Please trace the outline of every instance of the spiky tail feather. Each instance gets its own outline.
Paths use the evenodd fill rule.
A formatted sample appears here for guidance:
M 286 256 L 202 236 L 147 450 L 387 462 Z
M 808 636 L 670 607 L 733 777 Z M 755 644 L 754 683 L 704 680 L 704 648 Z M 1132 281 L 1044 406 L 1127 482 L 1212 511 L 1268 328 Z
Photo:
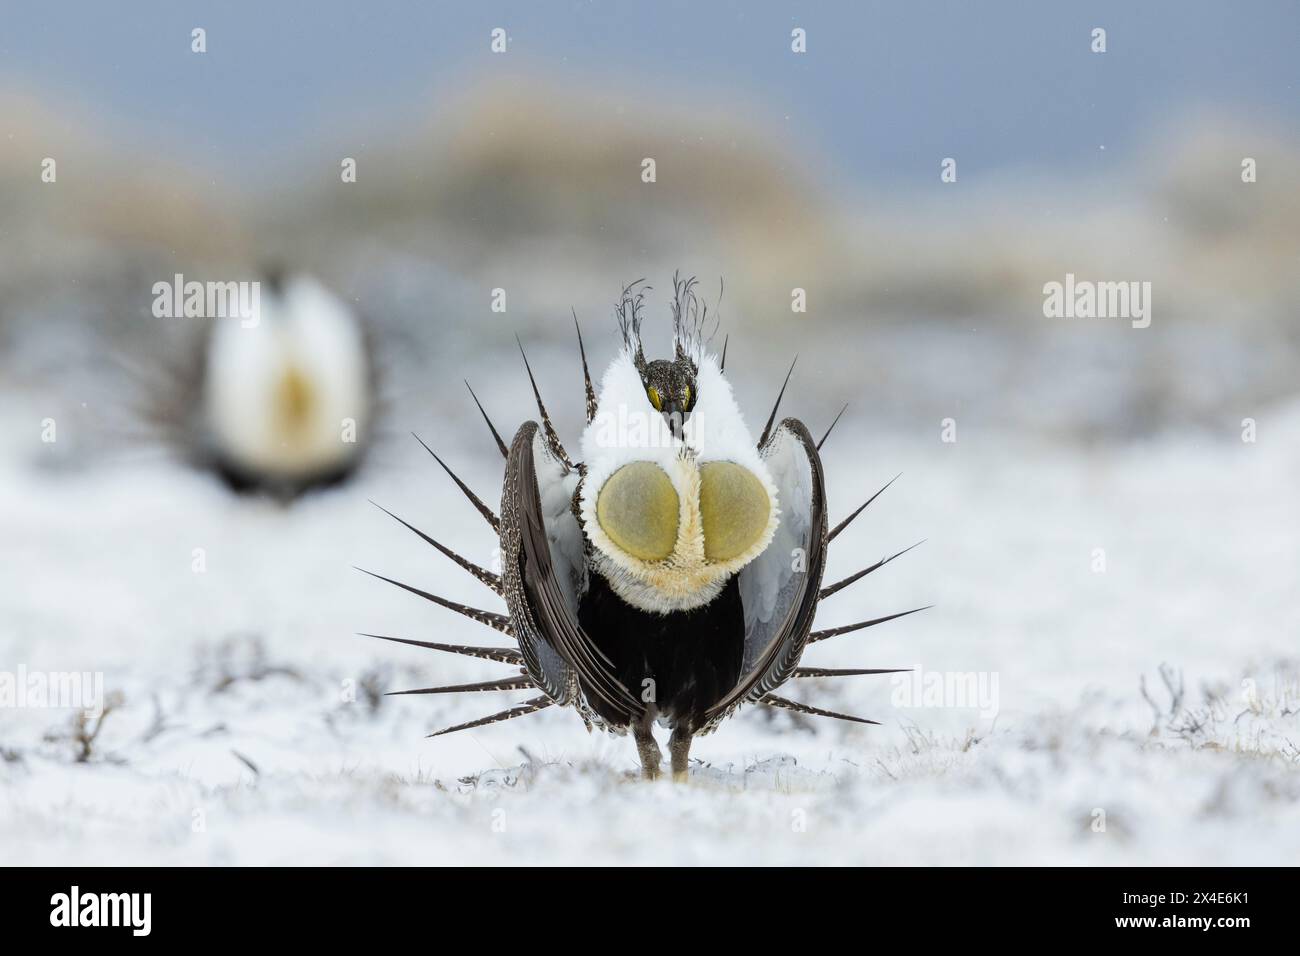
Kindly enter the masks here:
M 586 423 L 591 424 L 595 417 L 597 410 L 597 401 L 590 375 L 580 328 L 574 309 L 573 315 L 578 341 L 584 381 Z
M 814 643 L 825 639 L 867 628 L 931 608 L 933 604 L 922 607 L 856 623 L 839 627 L 810 632 L 807 643 Z
M 851 522 L 891 485 L 901 476 L 901 472 L 888 482 L 879 490 L 828 533 L 826 540 L 827 545 L 846 528 L 850 525 Z
M 447 548 L 417 528 L 371 500 L 372 504 L 410 530 L 447 557 L 452 560 L 489 588 L 499 595 L 503 595 L 503 588 L 500 577 L 473 563 Z
M 526 676 L 516 677 L 456 685 L 452 685 L 388 692 L 383 696 L 418 695 L 458 693 L 471 693 L 528 689 L 535 689 L 536 685 Z
M 394 585 L 438 605 L 454 611 L 477 622 L 493 628 L 505 634 L 513 636 L 513 630 L 507 616 L 450 601 L 446 599 L 415 587 L 358 567 L 359 571 Z
M 837 582 L 822 589 L 819 593 L 819 601 L 823 600 L 878 569 L 923 543 L 923 541 L 915 544 L 892 555 Z
M 812 716 L 819 716 L 872 725 L 879 725 L 880 722 L 868 719 L 814 707 L 771 694 L 767 694 L 757 702 L 767 706 L 785 709 Z
M 524 666 L 523 654 L 516 649 L 475 646 L 455 645 L 367 633 L 362 632 L 358 635 L 367 637 L 429 649 L 498 662 L 511 665 Z
M 848 407 L 847 402 L 837 414 L 831 424 L 816 445 L 818 452 L 820 452 L 823 445 L 829 437 L 834 428 Z
M 500 534 L 500 521 L 496 514 L 481 501 L 468 487 L 419 436 L 412 433 L 415 438 L 438 463 L 467 497 L 496 533 Z
M 516 337 L 535 398 L 548 446 L 553 455 L 570 469 L 574 467 L 559 438 L 558 434 L 544 405 L 537 385 L 521 341 Z
M 508 458 L 508 449 L 501 436 L 490 419 L 467 380 L 466 379 L 465 384 L 490 431 L 501 454 L 504 460 Z
M 823 668 L 819 667 L 800 667 L 795 669 L 792 678 L 819 678 L 853 676 L 876 675 L 910 672 L 910 669 Z
M 762 448 L 767 442 L 782 399 L 796 363 L 798 357 L 796 354 L 792 362 L 761 435 L 756 446 Z
M 544 696 L 530 699 L 524 703 L 500 712 L 472 721 L 443 729 L 427 735 L 427 737 L 434 737 L 512 719 L 534 713 L 553 705 L 554 701 Z

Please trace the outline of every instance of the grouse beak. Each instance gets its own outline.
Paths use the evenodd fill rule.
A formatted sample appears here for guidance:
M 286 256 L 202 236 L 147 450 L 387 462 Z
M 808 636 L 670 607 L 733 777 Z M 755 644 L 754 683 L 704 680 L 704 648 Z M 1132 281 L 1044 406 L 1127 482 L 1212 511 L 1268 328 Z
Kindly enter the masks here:
M 684 423 L 686 415 L 680 403 L 673 401 L 665 403 L 662 414 L 669 427 L 673 437 L 679 440 L 683 440 L 684 434 Z

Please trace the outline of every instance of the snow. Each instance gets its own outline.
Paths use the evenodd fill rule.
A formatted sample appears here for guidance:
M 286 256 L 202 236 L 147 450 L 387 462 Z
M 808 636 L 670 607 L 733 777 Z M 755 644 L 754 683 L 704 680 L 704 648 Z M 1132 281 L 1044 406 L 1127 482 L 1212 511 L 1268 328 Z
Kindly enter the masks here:
M 23 707 L 0 713 L 0 861 L 8 864 L 547 863 L 1185 864 L 1284 863 L 1300 859 L 1300 554 L 1294 544 L 1300 521 L 1300 408 L 1280 406 L 1260 412 L 1260 442 L 1171 430 L 1137 443 L 1049 444 L 1016 433 L 972 430 L 947 445 L 934 436 L 883 436 L 845 418 L 825 448 L 833 521 L 901 471 L 902 477 L 833 544 L 828 582 L 924 538 L 927 543 L 825 602 L 820 628 L 934 603 L 934 609 L 816 645 L 805 664 L 921 668 L 921 674 L 996 676 L 996 715 L 971 700 L 910 707 L 889 676 L 801 682 L 789 696 L 883 721 L 870 728 L 749 708 L 695 745 L 690 783 L 640 782 L 630 739 L 587 734 L 574 712 L 555 710 L 436 740 L 423 735 L 528 696 L 380 697 L 377 692 L 486 678 L 508 667 L 359 637 L 356 631 L 481 644 L 502 636 L 351 569 L 358 565 L 475 606 L 500 609 L 493 595 L 366 501 L 373 499 L 482 565 L 493 561 L 489 529 L 414 441 L 396 444 L 359 481 L 288 506 L 233 497 L 209 478 L 161 460 L 40 468 L 40 451 L 0 464 L 0 518 L 6 558 L 0 589 L 0 671 L 102 671 L 105 691 L 119 698 L 81 762 L 73 710 Z M 500 476 L 486 434 L 452 438 L 446 460 L 490 501 Z

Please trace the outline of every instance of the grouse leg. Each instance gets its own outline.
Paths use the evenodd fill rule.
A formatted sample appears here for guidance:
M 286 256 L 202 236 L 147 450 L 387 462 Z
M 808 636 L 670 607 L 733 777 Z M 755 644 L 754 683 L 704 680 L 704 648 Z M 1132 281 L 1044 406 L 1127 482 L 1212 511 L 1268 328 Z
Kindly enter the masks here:
M 645 714 L 640 720 L 633 724 L 633 733 L 637 746 L 640 759 L 643 779 L 652 780 L 659 776 L 662 754 L 652 732 L 654 717 L 653 708 L 648 708 Z
M 692 732 L 686 727 L 679 724 L 673 731 L 670 740 L 670 752 L 672 776 L 675 782 L 685 782 L 688 778 L 689 752 L 693 736 Z

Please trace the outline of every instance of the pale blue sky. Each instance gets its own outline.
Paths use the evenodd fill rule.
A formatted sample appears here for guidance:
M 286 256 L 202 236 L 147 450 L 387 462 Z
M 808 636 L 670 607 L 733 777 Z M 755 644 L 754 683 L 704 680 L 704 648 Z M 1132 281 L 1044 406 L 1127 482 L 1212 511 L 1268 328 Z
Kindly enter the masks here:
M 779 2 L 561 2 L 401 3 L 394 0 L 251 2 L 4 0 L 0 86 L 48 93 L 58 102 L 73 102 L 131 143 L 221 169 L 233 182 L 256 186 L 259 161 L 273 162 L 320 131 L 357 136 L 428 119 L 434 105 L 498 71 L 542 72 L 561 80 L 623 89 L 653 100 L 658 90 L 700 89 L 703 101 L 743 108 L 828 155 L 845 174 L 859 181 L 901 185 L 934 177 L 935 156 L 961 155 L 964 173 L 1042 165 L 1096 168 L 1121 161 L 1165 120 L 1213 109 L 1268 127 L 1300 131 L 1300 3 L 1292 2 L 992 2 L 785 3 Z M 512 55 L 494 58 L 488 51 L 489 30 L 503 25 L 512 37 Z M 191 27 L 207 28 L 209 52 L 200 58 L 188 50 Z M 791 55 L 788 34 L 796 24 L 808 30 L 808 54 Z M 1094 25 L 1107 28 L 1109 53 L 1091 54 L 1088 35 Z

